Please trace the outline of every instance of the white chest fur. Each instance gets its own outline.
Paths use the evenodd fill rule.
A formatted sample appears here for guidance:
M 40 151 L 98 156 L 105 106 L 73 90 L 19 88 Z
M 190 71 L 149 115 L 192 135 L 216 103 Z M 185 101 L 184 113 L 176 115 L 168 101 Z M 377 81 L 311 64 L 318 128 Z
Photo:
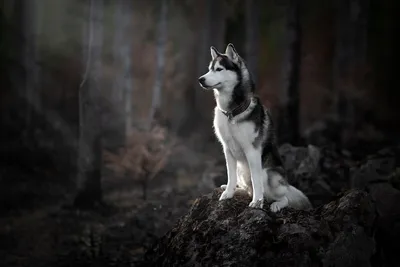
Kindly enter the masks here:
M 219 140 L 225 148 L 229 149 L 235 159 L 239 161 L 245 161 L 245 156 L 244 151 L 249 148 L 252 144 L 257 135 L 255 128 L 253 123 L 249 122 L 237 122 L 233 117 L 230 121 L 216 106 L 215 110 L 214 123 L 214 127 L 216 135 Z

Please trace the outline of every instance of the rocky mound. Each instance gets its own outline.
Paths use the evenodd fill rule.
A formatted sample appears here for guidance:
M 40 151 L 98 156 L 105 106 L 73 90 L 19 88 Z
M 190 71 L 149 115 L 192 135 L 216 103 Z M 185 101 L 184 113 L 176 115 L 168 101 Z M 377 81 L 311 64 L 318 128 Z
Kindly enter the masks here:
M 148 251 L 145 256 L 146 266 L 358 266 L 400 266 L 398 259 L 400 232 L 400 146 L 382 149 L 373 155 L 365 156 L 356 155 L 344 150 L 337 150 L 326 147 L 320 148 L 310 145 L 306 147 L 294 147 L 287 144 L 280 146 L 280 152 L 287 170 L 289 182 L 305 192 L 317 209 L 310 211 L 296 211 L 288 208 L 276 214 L 266 210 L 248 208 L 249 196 L 237 195 L 229 201 L 217 202 L 222 189 L 214 189 L 213 193 L 198 198 L 188 214 L 180 219 L 177 224 Z M 214 179 L 214 183 L 206 182 L 214 188 L 227 179 L 221 174 L 222 179 Z
M 248 207 L 250 197 L 242 195 L 237 195 L 232 199 L 220 202 L 218 200 L 221 190 L 216 188 L 213 193 L 203 196 L 195 201 L 189 213 L 185 216 L 152 248 L 145 255 L 146 266 L 358 266 L 370 266 L 375 252 L 374 227 L 377 215 L 375 206 L 369 194 L 360 190 L 349 190 L 330 203 L 312 211 L 298 211 L 288 208 L 276 214 L 264 209 L 253 209 Z

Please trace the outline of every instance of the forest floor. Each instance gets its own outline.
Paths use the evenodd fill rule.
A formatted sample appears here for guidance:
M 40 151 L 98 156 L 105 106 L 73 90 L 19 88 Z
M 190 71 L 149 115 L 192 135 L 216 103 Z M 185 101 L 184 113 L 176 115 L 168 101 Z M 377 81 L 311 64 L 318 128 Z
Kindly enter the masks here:
M 193 200 L 210 190 L 206 185 L 200 185 L 205 175 L 220 169 L 222 161 L 218 162 L 208 154 L 186 150 L 175 156 L 168 168 L 149 183 L 145 201 L 141 185 L 129 178 L 117 178 L 105 169 L 103 179 L 104 203 L 92 210 L 78 210 L 71 208 L 70 202 L 73 197 L 73 185 L 53 176 L 49 173 L 41 172 L 34 176 L 16 166 L 0 166 L 0 181 L 2 185 L 0 191 L 0 266 L 134 266 L 140 261 L 143 254 L 154 242 L 171 228 L 179 217 L 186 214 Z
M 71 207 L 75 186 L 61 173 L 55 175 L 53 171 L 39 169 L 34 171 L 11 163 L 16 160 L 10 160 L 0 165 L 0 266 L 137 266 L 142 260 L 143 254 L 150 247 L 174 225 L 180 217 L 186 214 L 194 200 L 204 194 L 211 192 L 213 188 L 225 182 L 225 170 L 223 157 L 219 143 L 210 141 L 210 148 L 195 149 L 187 147 L 172 155 L 166 169 L 149 182 L 146 199 L 143 199 L 142 186 L 132 179 L 115 177 L 110 171 L 105 170 L 102 183 L 104 203 L 91 210 L 78 210 Z M 356 153 L 347 151 L 335 151 L 328 148 L 320 148 L 318 153 L 313 155 L 315 150 L 306 147 L 298 148 L 288 145 L 283 151 L 285 164 L 295 166 L 296 186 L 300 186 L 310 198 L 314 205 L 326 204 L 334 195 L 350 186 L 350 178 L 365 175 L 351 175 L 350 170 L 354 167 L 363 171 L 370 165 L 380 168 L 382 160 L 394 159 L 386 173 L 392 172 L 394 167 L 400 162 L 398 157 L 400 149 L 396 150 L 395 156 L 384 150 L 378 159 L 372 158 L 366 163 L 362 163 L 373 151 L 377 151 L 383 147 L 378 145 L 375 150 L 371 146 L 359 145 L 360 150 Z M 309 170 L 301 170 L 305 168 L 318 168 L 318 175 Z M 312 163 L 316 154 L 318 159 L 318 165 Z M 17 151 L 17 158 L 25 154 Z M 360 168 L 361 163 L 366 166 Z

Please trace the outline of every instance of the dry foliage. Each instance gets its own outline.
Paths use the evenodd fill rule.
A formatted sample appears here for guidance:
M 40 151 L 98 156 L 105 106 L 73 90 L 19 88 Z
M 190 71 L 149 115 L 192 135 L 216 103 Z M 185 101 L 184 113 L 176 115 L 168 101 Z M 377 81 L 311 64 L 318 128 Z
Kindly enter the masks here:
M 115 153 L 107 151 L 104 152 L 104 158 L 106 162 L 106 166 L 115 172 L 119 176 L 124 176 L 128 175 L 136 180 L 146 180 L 153 179 L 166 165 L 170 154 L 176 146 L 176 139 L 168 135 L 167 129 L 160 126 L 154 126 L 150 131 L 134 130 L 129 137 L 125 147 L 121 148 Z

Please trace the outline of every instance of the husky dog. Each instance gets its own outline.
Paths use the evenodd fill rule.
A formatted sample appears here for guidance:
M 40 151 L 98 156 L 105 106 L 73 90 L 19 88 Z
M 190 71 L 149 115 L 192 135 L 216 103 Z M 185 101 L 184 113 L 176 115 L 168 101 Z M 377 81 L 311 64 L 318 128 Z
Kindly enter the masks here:
M 249 207 L 262 208 L 264 198 L 272 203 L 270 207 L 271 211 L 276 212 L 288 206 L 297 209 L 311 209 L 311 204 L 306 196 L 299 190 L 289 184 L 285 178 L 285 171 L 277 147 L 273 123 L 269 111 L 263 106 L 258 97 L 254 95 L 255 86 L 250 74 L 243 60 L 236 51 L 232 44 L 228 44 L 224 54 L 220 53 L 215 47 L 210 47 L 212 59 L 208 67 L 209 71 L 198 79 L 201 86 L 205 89 L 213 89 L 216 102 L 213 126 L 217 137 L 222 145 L 226 163 L 228 182 L 220 187 L 224 190 L 219 200 L 232 198 L 235 191 L 242 190 L 253 197 Z

